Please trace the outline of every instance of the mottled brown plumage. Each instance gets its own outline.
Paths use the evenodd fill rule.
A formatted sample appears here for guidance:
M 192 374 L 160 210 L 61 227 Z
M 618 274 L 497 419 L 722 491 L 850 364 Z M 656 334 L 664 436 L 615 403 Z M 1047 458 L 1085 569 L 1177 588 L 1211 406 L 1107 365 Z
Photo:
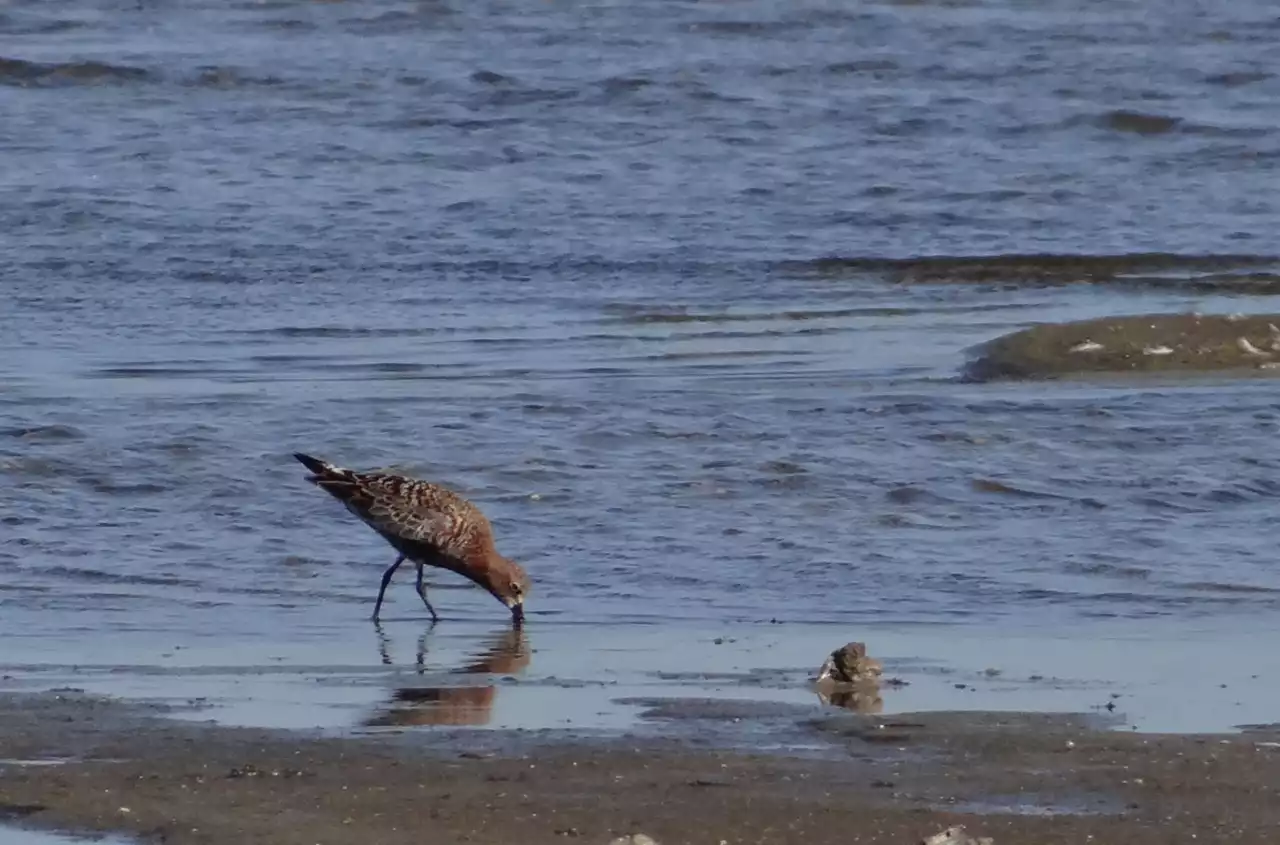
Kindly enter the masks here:
M 460 574 L 481 586 L 511 610 L 515 625 L 523 623 L 523 603 L 529 587 L 528 577 L 518 564 L 498 553 L 489 522 L 479 508 L 461 496 L 439 485 L 400 475 L 349 470 L 297 452 L 294 457 L 313 473 L 308 479 L 343 503 L 350 511 L 375 530 L 401 554 L 384 573 L 372 619 L 377 620 L 387 585 L 398 566 L 406 559 L 414 562 L 417 570 L 416 589 L 434 620 L 439 618 L 426 595 L 423 566 L 435 566 Z

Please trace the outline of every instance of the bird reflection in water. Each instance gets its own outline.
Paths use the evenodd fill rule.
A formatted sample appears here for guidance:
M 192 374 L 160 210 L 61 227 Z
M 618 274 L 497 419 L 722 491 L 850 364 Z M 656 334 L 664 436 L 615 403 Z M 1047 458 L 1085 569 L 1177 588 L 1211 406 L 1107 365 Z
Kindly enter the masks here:
M 364 722 L 367 727 L 459 726 L 480 726 L 489 723 L 498 686 L 492 684 L 485 686 L 409 686 L 396 689 L 385 707 Z M 526 637 L 520 628 L 506 630 L 490 639 L 486 648 L 467 663 L 453 671 L 459 674 L 511 675 L 523 671 L 531 659 Z M 419 674 L 426 673 L 425 658 L 430 627 L 419 638 L 415 662 Z M 383 664 L 392 665 L 389 641 L 381 627 L 377 626 Z

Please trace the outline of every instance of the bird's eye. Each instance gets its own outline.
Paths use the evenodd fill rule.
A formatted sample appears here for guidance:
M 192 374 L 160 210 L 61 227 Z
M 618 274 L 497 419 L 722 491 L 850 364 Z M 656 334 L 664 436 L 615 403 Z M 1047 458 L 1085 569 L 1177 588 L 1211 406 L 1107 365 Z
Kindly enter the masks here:
M 510 589 L 514 595 L 522 595 L 522 589 L 520 585 L 513 581 L 510 585 Z

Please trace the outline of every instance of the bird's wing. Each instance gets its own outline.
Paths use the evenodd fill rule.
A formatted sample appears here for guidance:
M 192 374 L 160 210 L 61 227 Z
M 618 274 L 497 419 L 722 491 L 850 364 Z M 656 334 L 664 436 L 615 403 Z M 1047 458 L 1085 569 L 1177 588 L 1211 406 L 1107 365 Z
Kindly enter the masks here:
M 452 492 L 433 484 L 399 476 L 362 474 L 346 502 L 368 524 L 384 535 L 433 546 L 443 551 L 449 551 L 459 540 L 463 525 L 461 501 Z

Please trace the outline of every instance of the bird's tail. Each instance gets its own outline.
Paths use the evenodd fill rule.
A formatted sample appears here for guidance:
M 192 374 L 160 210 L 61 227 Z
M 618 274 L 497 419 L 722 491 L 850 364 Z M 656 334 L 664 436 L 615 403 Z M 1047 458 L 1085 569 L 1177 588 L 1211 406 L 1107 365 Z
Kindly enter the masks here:
M 294 453 L 295 458 L 314 474 L 307 479 L 318 484 L 322 484 L 326 482 L 343 481 L 349 482 L 353 480 L 351 471 L 336 466 L 320 459 L 301 453 Z

